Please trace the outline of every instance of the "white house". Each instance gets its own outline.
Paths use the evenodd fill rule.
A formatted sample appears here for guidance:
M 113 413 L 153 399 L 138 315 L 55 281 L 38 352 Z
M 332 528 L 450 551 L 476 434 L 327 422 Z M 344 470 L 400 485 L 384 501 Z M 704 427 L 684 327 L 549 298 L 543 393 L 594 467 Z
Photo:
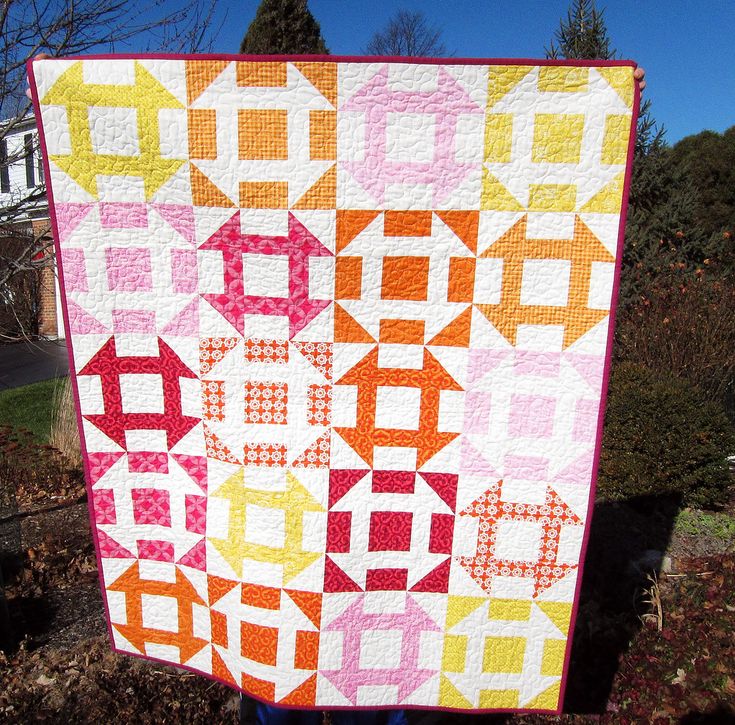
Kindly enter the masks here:
M 50 221 L 44 181 L 44 172 L 35 118 L 30 114 L 24 117 L 0 121 L 0 225 L 7 227 L 30 230 L 37 238 L 50 233 Z M 58 284 L 52 252 L 48 263 L 39 271 L 39 334 L 51 338 L 64 338 L 64 333 Z

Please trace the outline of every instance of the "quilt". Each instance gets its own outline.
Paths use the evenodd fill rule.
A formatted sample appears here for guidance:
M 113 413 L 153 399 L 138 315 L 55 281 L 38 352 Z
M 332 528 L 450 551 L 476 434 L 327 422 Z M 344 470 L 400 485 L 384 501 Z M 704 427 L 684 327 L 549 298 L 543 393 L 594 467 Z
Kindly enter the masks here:
M 268 702 L 296 708 L 433 708 L 472 711 L 557 711 L 562 701 L 593 493 L 616 286 L 638 98 L 632 63 L 206 56 L 106 57 L 36 60 L 29 68 L 43 147 L 99 570 L 111 640 L 116 650 L 189 668 Z

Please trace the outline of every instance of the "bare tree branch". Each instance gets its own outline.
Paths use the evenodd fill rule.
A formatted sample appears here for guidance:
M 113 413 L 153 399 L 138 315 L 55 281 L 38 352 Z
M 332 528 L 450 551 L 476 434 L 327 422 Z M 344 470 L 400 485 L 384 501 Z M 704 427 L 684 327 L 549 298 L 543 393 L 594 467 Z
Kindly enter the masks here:
M 441 30 L 430 24 L 422 12 L 401 9 L 394 14 L 383 30 L 375 33 L 363 51 L 366 55 L 441 57 L 449 54 L 441 38 Z
M 31 105 L 26 96 L 26 60 L 42 53 L 54 56 L 70 56 L 93 52 L 148 52 L 193 53 L 210 51 L 226 17 L 216 11 L 216 3 L 206 0 L 68 0 L 0 0 L 0 120 L 0 143 L 6 152 L 0 163 L 0 167 L 22 162 L 31 152 L 36 159 L 39 148 L 5 142 L 12 137 L 21 135 L 31 113 Z M 27 291 L 39 269 L 53 263 L 52 244 L 46 236 L 35 237 L 20 234 L 17 226 L 38 215 L 45 201 L 45 187 L 41 185 L 30 189 L 24 188 L 5 193 L 0 215 L 0 316 L 27 325 L 14 310 L 5 309 Z M 4 330 L 0 330 L 0 338 L 7 336 Z

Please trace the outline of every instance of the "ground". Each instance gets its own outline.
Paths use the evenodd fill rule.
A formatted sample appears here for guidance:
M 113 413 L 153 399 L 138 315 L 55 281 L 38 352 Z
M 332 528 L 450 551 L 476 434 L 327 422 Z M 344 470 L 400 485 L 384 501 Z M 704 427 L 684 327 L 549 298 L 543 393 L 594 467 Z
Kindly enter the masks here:
M 618 503 L 600 502 L 595 509 L 575 635 L 565 708 L 566 716 L 481 717 L 484 722 L 521 724 L 570 723 L 735 724 L 735 498 L 722 513 L 680 510 L 675 500 L 642 499 Z M 21 645 L 5 658 L 0 653 L 0 722 L 141 723 L 238 723 L 240 698 L 231 689 L 191 673 L 111 652 L 105 625 L 82 477 L 50 448 L 32 437 L 0 428 L 0 493 L 12 489 L 13 494 L 0 501 L 0 551 L 12 552 L 1 561 L 14 635 Z M 437 712 L 409 712 L 410 725 L 469 722 L 468 717 Z
M 482 717 L 485 722 L 540 723 L 735 723 L 735 548 L 730 527 L 735 526 L 735 507 L 718 515 L 684 511 L 675 518 L 665 505 L 642 502 L 597 506 L 576 633 L 565 711 L 577 714 L 555 717 L 540 716 Z M 48 477 L 40 476 L 43 490 L 28 484 L 20 490 L 15 512 L 0 514 L 0 538 L 15 538 L 21 555 L 5 564 L 7 597 L 15 632 L 23 638 L 19 649 L 0 661 L 0 723 L 63 722 L 88 723 L 238 722 L 239 697 L 230 689 L 200 676 L 111 652 L 106 633 L 82 481 L 69 474 L 48 491 Z M 421 712 L 409 713 L 413 725 L 462 722 L 467 716 Z M 661 565 L 668 573 L 653 574 Z

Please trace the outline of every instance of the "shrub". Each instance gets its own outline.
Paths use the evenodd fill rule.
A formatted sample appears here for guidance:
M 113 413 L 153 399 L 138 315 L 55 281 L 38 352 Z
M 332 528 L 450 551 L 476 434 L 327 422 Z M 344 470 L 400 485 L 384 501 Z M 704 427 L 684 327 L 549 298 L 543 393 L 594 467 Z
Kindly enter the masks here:
M 598 492 L 601 499 L 618 500 L 639 496 L 680 495 L 685 504 L 706 508 L 717 508 L 726 502 L 731 480 L 727 456 L 735 453 L 735 430 L 720 406 L 705 399 L 702 393 L 674 376 L 631 363 L 622 363 L 614 367 L 609 388 L 604 436 L 598 478 Z
M 719 278 L 708 271 L 709 266 L 705 264 L 689 277 L 681 269 L 672 270 L 649 289 L 648 296 L 638 304 L 624 310 L 617 323 L 615 355 L 617 359 L 640 364 L 657 371 L 669 372 L 697 387 L 710 399 L 720 402 L 735 422 L 735 285 L 731 279 Z

